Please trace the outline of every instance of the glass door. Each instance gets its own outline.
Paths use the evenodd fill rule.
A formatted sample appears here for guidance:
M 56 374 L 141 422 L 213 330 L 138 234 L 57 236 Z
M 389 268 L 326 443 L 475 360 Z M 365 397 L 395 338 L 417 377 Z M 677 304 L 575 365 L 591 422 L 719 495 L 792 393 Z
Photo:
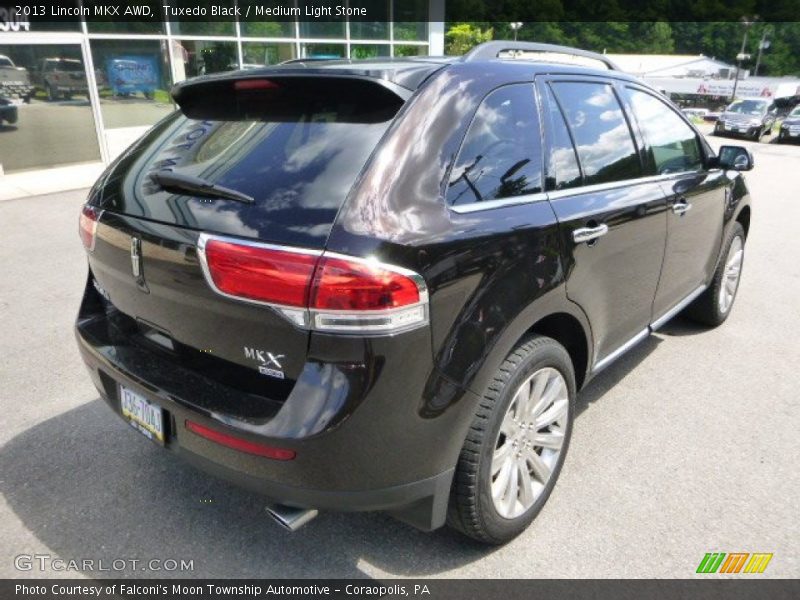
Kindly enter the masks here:
M 98 129 L 90 85 L 84 48 L 79 38 L 66 38 L 70 41 L 52 38 L 52 43 L 19 37 L 10 34 L 0 39 L 0 173 L 12 173 L 27 170 L 101 161 L 103 156 L 98 139 Z

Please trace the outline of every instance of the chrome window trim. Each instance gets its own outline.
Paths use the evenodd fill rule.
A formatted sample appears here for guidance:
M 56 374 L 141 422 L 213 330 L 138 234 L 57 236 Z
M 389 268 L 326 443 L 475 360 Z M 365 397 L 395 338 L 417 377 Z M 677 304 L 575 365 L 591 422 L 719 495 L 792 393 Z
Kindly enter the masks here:
M 506 198 L 491 200 L 483 202 L 474 202 L 457 205 L 448 205 L 449 209 L 453 212 L 463 214 L 511 206 L 529 204 L 542 201 L 547 200 L 547 193 L 541 191 L 540 193 L 528 194 Z
M 448 206 L 450 211 L 460 214 L 465 214 L 511 206 L 529 204 L 546 200 L 557 200 L 562 198 L 617 189 L 642 184 L 668 181 L 689 175 L 700 174 L 703 170 L 691 170 L 659 175 L 646 176 L 632 179 L 576 187 L 508 198 L 483 202 L 476 202 L 452 206 Z
M 611 190 L 642 184 L 669 181 L 683 176 L 702 173 L 702 170 L 693 170 L 691 171 L 684 171 L 659 175 L 646 176 L 633 179 L 616 181 L 551 191 L 547 192 L 548 200 L 556 200 L 565 197 Z
M 429 325 L 429 294 L 427 284 L 421 275 L 411 270 L 374 259 L 353 256 L 327 251 L 278 245 L 206 233 L 200 233 L 197 244 L 197 253 L 204 277 L 211 290 L 221 296 L 238 302 L 270 308 L 296 326 L 311 331 L 378 336 L 399 334 Z M 278 304 L 233 295 L 223 291 L 217 287 L 211 274 L 206 253 L 206 247 L 209 241 L 218 241 L 257 248 L 321 257 L 336 258 L 379 268 L 406 276 L 416 284 L 420 300 L 414 304 L 402 307 L 377 310 L 350 311 L 346 310 L 329 310 Z M 390 318 L 422 309 L 422 319 L 405 325 L 395 325 L 385 321 Z M 325 319 L 345 321 L 344 323 L 324 324 Z

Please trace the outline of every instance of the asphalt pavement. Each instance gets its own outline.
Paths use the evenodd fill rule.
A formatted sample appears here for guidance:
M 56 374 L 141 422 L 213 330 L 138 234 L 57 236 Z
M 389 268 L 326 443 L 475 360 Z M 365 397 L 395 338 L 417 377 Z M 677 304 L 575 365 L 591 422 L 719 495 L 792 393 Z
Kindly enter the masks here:
M 282 531 L 265 515 L 263 499 L 193 470 L 127 427 L 99 399 L 76 350 L 72 328 L 87 271 L 77 232 L 77 217 L 84 191 L 0 201 L 0 530 L 0 577 L 164 576 L 221 577 L 543 577 L 691 577 L 706 552 L 768 552 L 774 555 L 764 574 L 750 577 L 800 577 L 800 522 L 798 518 L 800 435 L 800 236 L 800 146 L 742 142 L 753 149 L 757 167 L 747 177 L 755 204 L 739 296 L 727 323 L 710 331 L 678 318 L 606 370 L 580 395 L 578 415 L 566 464 L 554 493 L 534 524 L 520 537 L 502 548 L 483 548 L 445 529 L 426 535 L 381 514 L 323 514 L 295 534 Z M 152 571 L 127 562 L 121 571 L 43 571 L 23 558 L 34 554 L 69 560 L 133 560 L 192 561 L 193 571 Z

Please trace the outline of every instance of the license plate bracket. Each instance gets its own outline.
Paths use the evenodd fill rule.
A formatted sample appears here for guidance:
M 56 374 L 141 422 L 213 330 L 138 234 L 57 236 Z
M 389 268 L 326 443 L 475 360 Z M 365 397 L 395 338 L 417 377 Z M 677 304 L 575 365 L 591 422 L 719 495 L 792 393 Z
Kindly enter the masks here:
M 158 405 L 148 400 L 140 394 L 120 384 L 119 389 L 120 406 L 123 417 L 132 427 L 154 442 L 162 446 L 165 444 L 165 411 Z

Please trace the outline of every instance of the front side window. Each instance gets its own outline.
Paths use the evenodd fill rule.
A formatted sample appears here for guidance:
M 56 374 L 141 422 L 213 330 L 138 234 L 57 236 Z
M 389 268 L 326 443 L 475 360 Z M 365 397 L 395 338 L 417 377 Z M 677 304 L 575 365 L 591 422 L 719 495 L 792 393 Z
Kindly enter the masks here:
M 517 84 L 503 87 L 492 92 L 483 100 L 468 130 L 451 175 L 447 193 L 447 203 L 452 206 L 503 199 L 542 192 L 542 161 L 539 125 L 535 108 L 533 86 L 529 84 Z
M 671 109 L 660 100 L 648 93 L 627 87 L 626 92 L 630 101 L 633 112 L 648 146 L 651 159 L 655 166 L 655 174 L 663 174 L 699 170 L 702 166 L 702 157 L 699 143 L 695 132 Z
M 619 181 L 640 177 L 642 173 L 640 161 L 626 120 L 621 107 L 611 85 L 606 83 L 582 82 L 555 82 L 551 84 L 563 110 L 574 140 L 587 185 Z

